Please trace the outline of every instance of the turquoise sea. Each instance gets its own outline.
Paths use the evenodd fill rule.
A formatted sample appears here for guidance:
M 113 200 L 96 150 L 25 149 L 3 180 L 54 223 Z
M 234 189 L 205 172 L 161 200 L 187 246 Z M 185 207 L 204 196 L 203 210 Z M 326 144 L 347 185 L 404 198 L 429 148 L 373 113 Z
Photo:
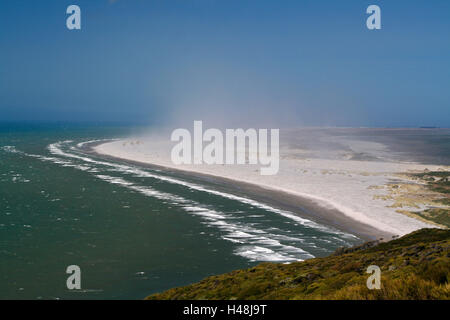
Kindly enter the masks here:
M 321 225 L 290 212 L 254 200 L 249 197 L 217 190 L 214 184 L 202 183 L 177 174 L 102 158 L 88 153 L 83 148 L 84 142 L 124 137 L 136 129 L 125 126 L 112 126 L 61 124 L 16 124 L 0 124 L 0 299 L 140 299 L 152 293 L 198 281 L 207 276 L 255 265 L 263 261 L 288 262 L 329 255 L 338 247 L 353 245 L 362 241 L 355 236 Z M 66 267 L 77 264 L 81 269 L 81 290 L 69 291 L 66 286 Z

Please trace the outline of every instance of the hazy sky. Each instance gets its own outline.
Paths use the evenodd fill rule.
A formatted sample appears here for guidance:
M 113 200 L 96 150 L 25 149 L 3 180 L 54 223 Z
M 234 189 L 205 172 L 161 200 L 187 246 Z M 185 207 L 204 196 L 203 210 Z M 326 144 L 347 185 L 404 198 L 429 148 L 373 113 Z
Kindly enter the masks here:
M 401 126 L 450 126 L 450 0 L 401 1 L 271 0 L 48 0 L 0 0 L 0 120 L 120 121 L 158 123 L 174 122 L 186 124 L 194 119 L 230 124 L 246 123 L 253 126 L 278 125 Z M 81 6 L 82 28 L 79 32 L 66 29 L 66 9 L 71 3 Z M 382 12 L 382 29 L 370 31 L 366 26 L 366 7 L 371 4 L 380 5 Z

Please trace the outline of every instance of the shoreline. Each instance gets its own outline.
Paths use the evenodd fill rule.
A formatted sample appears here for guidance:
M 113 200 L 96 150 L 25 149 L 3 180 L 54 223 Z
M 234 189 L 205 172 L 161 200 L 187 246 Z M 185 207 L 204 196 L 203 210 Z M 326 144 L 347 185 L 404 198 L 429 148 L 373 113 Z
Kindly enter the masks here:
M 289 211 L 298 216 L 328 227 L 331 227 L 340 231 L 352 234 L 365 241 L 382 239 L 386 242 L 399 234 L 379 229 L 371 225 L 364 223 L 353 218 L 336 208 L 331 207 L 325 203 L 321 203 L 319 199 L 308 197 L 278 188 L 237 179 L 179 168 L 141 161 L 100 152 L 97 147 L 112 142 L 110 141 L 101 141 L 99 142 L 88 143 L 82 147 L 84 152 L 90 153 L 102 158 L 164 171 L 168 173 L 174 173 L 182 177 L 202 183 L 206 183 L 222 191 L 243 196 L 281 209 Z
M 190 301 L 199 299 L 208 300 L 222 299 L 253 300 L 313 300 L 317 299 L 344 300 L 418 300 L 449 299 L 448 289 L 438 279 L 430 280 L 429 273 L 423 274 L 424 266 L 437 274 L 449 274 L 448 264 L 450 259 L 444 248 L 450 246 L 450 230 L 423 229 L 391 241 L 382 243 L 374 242 L 345 249 L 325 257 L 287 264 L 271 263 L 262 263 L 251 268 L 234 270 L 229 272 L 206 277 L 196 282 L 158 292 L 154 292 L 144 298 L 146 300 L 179 300 Z M 360 270 L 370 265 L 377 265 L 383 272 L 383 285 L 393 290 L 367 290 L 367 275 Z M 332 267 L 339 267 L 340 272 L 329 272 Z M 402 261 L 393 267 L 393 261 Z M 250 283 L 253 290 L 246 290 Z

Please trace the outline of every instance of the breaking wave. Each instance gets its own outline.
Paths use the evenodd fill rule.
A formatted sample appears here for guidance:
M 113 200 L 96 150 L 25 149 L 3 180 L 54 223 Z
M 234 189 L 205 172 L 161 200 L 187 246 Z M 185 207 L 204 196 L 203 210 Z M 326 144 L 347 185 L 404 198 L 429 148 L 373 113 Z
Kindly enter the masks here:
M 99 160 L 83 152 L 82 148 L 91 143 L 104 141 L 102 140 L 93 140 L 76 143 L 70 140 L 50 144 L 47 148 L 51 155 L 23 154 L 38 160 L 76 169 L 92 174 L 96 178 L 111 184 L 115 184 L 146 196 L 169 203 L 182 209 L 190 215 L 200 218 L 201 223 L 219 230 L 220 238 L 235 245 L 234 253 L 252 261 L 267 261 L 288 262 L 302 260 L 315 257 L 304 247 L 320 249 L 322 245 L 332 242 L 342 246 L 351 244 L 346 240 L 355 237 L 300 217 L 291 212 L 273 207 L 248 198 L 208 188 L 204 186 L 161 174 L 161 171 L 140 168 L 136 166 L 117 163 L 111 161 Z M 245 216 L 242 211 L 223 212 L 212 205 L 205 204 L 179 195 L 158 190 L 152 183 L 142 183 L 142 179 L 137 183 L 128 178 L 144 178 L 155 179 L 161 182 L 178 185 L 193 191 L 206 193 L 243 204 L 258 209 L 261 213 Z M 265 213 L 275 214 L 284 217 L 305 229 L 313 230 L 328 235 L 320 238 L 298 234 L 291 234 L 291 230 L 282 230 L 277 228 L 264 226 L 260 221 L 262 217 L 267 217 Z M 12 146 L 5 146 L 0 148 L 7 152 L 20 152 Z

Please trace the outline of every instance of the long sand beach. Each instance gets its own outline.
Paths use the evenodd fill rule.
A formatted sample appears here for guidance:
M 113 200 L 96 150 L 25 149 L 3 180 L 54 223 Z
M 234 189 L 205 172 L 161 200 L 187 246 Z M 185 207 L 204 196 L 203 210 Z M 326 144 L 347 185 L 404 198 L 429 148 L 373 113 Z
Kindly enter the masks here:
M 392 144 L 376 142 L 372 139 L 362 138 L 361 132 L 365 129 L 358 130 L 356 135 L 354 129 L 292 129 L 283 131 L 280 141 L 280 169 L 277 175 L 267 176 L 260 175 L 260 165 L 176 165 L 171 162 L 170 153 L 174 143 L 162 135 L 144 135 L 93 145 L 92 150 L 100 155 L 143 164 L 162 167 L 166 170 L 176 170 L 185 174 L 215 181 L 217 185 L 258 200 L 265 201 L 296 212 L 295 208 L 302 208 L 301 212 L 317 222 L 333 226 L 367 239 L 380 238 L 388 239 L 395 235 L 403 235 L 418 229 L 436 226 L 400 213 L 398 204 L 392 195 L 389 186 L 393 184 L 415 184 L 404 173 L 444 170 L 449 170 L 448 166 L 442 165 L 419 163 L 404 153 L 392 151 Z M 410 207 L 423 209 L 427 208 L 426 201 L 421 203 L 404 203 L 399 206 L 404 210 Z M 404 161 L 407 156 L 409 161 Z

